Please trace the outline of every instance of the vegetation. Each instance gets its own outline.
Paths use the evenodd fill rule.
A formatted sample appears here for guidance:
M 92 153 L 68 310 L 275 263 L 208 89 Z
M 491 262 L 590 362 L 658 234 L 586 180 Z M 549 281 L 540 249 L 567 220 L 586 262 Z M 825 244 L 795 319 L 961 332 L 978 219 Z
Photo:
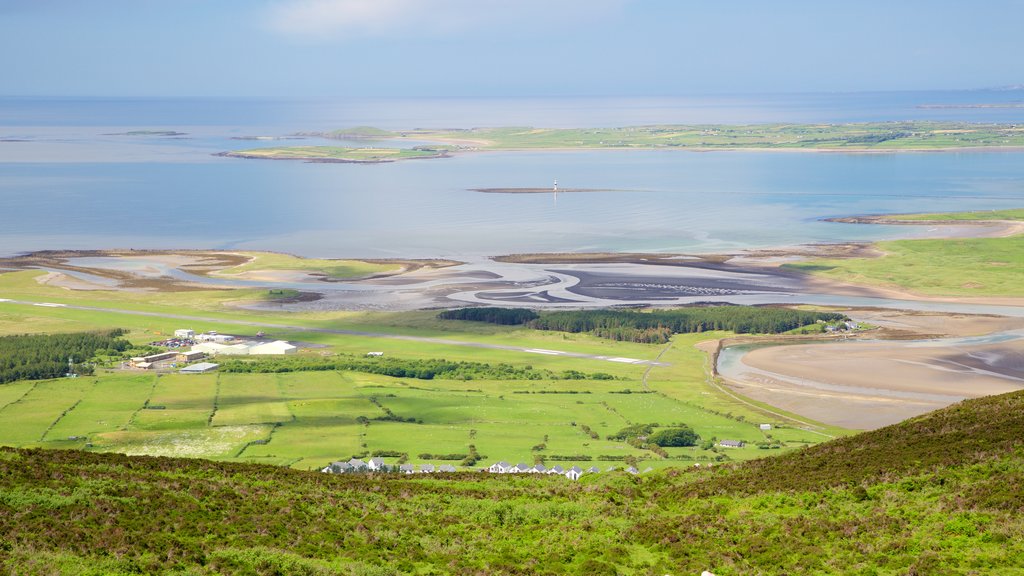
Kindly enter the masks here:
M 502 325 L 521 325 L 539 317 L 538 313 L 530 309 L 516 308 L 476 307 L 446 310 L 438 314 L 438 318 L 449 320 L 462 320 L 484 322 Z
M 928 295 L 945 296 L 1020 296 L 1024 280 L 1024 235 L 1000 238 L 990 238 L 886 241 L 875 244 L 885 254 L 879 258 L 820 259 L 784 265 L 790 268 L 855 283 L 896 287 Z
M 607 373 L 594 373 L 586 374 L 572 369 L 557 373 L 547 370 L 537 370 L 530 367 L 518 367 L 508 364 L 491 364 L 475 362 L 456 362 L 440 359 L 415 360 L 392 357 L 378 357 L 364 358 L 348 356 L 326 357 L 293 356 L 291 357 L 251 359 L 229 359 L 220 363 L 220 371 L 230 373 L 272 373 L 335 370 L 361 372 L 403 378 L 414 378 L 424 380 L 439 378 L 455 380 L 540 380 L 544 379 L 553 380 L 565 379 L 574 380 L 611 380 L 615 378 Z
M 446 157 L 449 151 L 444 147 L 386 148 L 361 148 L 326 146 L 297 146 L 295 147 L 270 147 L 224 152 L 222 156 L 256 159 L 289 160 L 300 160 L 312 162 L 373 163 L 392 162 L 402 160 Z
M 0 569 L 9 574 L 229 573 L 252 574 L 404 574 L 477 573 L 500 574 L 694 574 L 708 569 L 719 575 L 791 573 L 842 574 L 1024 574 L 1024 493 L 1019 488 L 1024 479 L 1024 392 L 970 401 L 891 427 L 772 458 L 742 464 L 668 470 L 633 476 L 621 472 L 584 475 L 579 482 L 544 475 L 331 475 L 233 463 L 88 453 L 81 451 L 0 450 Z
M 989 221 L 1002 220 L 1015 221 L 1024 220 L 1024 209 L 1009 209 L 1007 210 L 988 210 L 952 213 L 930 213 L 897 215 L 887 216 L 885 220 L 914 221 Z
M 791 149 L 872 150 L 929 149 L 985 147 L 1008 147 L 1024 145 L 1024 132 L 1017 125 L 932 121 L 835 124 L 676 125 L 657 125 L 608 128 L 550 129 L 523 127 L 477 128 L 465 130 L 436 130 L 428 129 L 393 132 L 374 130 L 373 135 L 376 139 L 393 139 L 432 140 L 485 149 L 604 148 L 751 149 Z M 330 138 L 348 139 L 353 135 L 351 129 L 316 134 Z
M 247 263 L 217 271 L 214 276 L 230 276 L 253 272 L 271 270 L 300 271 L 323 276 L 332 279 L 346 279 L 363 277 L 377 274 L 397 272 L 401 269 L 400 264 L 371 262 L 356 260 L 302 258 L 290 255 L 265 252 L 244 252 L 250 259 Z
M 828 322 L 843 319 L 842 314 L 795 310 L 786 308 L 741 306 L 710 306 L 646 312 L 605 310 L 569 311 L 547 312 L 529 323 L 530 327 L 541 330 L 557 330 L 569 332 L 586 332 L 604 338 L 646 343 L 666 343 L 674 333 L 699 333 L 717 330 L 726 330 L 738 333 L 780 333 L 816 323 L 820 320 Z
M 692 429 L 687 426 L 681 426 L 679 427 L 669 428 L 658 431 L 650 435 L 647 439 L 649 443 L 654 444 L 660 447 L 676 447 L 695 446 L 700 438 Z
M 40 335 L 21 335 L 0 337 L 0 384 L 24 379 L 33 380 L 56 378 L 68 373 L 70 359 L 75 361 L 73 368 L 76 374 L 83 375 L 92 374 L 92 366 L 84 363 L 101 351 L 115 353 L 126 350 L 130 347 L 129 341 L 118 338 L 125 333 L 119 329 L 105 332 Z

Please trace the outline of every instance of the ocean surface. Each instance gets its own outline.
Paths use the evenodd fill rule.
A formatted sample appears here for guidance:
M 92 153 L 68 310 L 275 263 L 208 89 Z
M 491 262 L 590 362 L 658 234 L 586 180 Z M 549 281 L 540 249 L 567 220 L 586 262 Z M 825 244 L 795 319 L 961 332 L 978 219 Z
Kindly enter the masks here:
M 622 99 L 269 101 L 257 99 L 97 99 L 0 97 L 0 255 L 43 249 L 162 248 L 267 249 L 320 257 L 442 257 L 470 260 L 507 253 L 585 251 L 712 252 L 748 248 L 928 235 L 928 227 L 897 227 L 826 223 L 821 218 L 862 214 L 1024 208 L 1024 153 L 1015 151 L 868 154 L 653 151 L 507 152 L 469 153 L 446 159 L 365 165 L 246 160 L 213 156 L 216 152 L 260 146 L 326 144 L 318 139 L 271 142 L 238 139 L 364 125 L 390 128 L 528 125 L 537 127 L 616 126 L 659 123 L 847 122 L 931 119 L 1024 124 L 1024 91 L 964 91 Z M 506 195 L 474 193 L 470 188 L 547 187 L 557 178 L 561 188 L 604 188 L 617 192 Z M 128 135 L 134 131 L 174 131 L 177 135 Z

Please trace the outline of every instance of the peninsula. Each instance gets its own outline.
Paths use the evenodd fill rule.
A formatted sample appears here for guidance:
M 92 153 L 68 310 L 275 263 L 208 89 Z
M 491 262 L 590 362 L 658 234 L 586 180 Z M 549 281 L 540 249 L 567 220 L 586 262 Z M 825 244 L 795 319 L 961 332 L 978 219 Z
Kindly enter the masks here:
M 335 140 L 372 142 L 375 146 L 366 148 L 325 146 L 273 147 L 220 153 L 224 156 L 249 158 L 302 160 L 316 162 L 387 162 L 406 159 L 447 157 L 451 152 L 468 151 L 607 149 L 671 149 L 701 151 L 720 150 L 761 150 L 859 152 L 936 151 L 1001 148 L 1024 148 L 1024 127 L 1012 124 L 920 121 L 834 124 L 660 125 L 602 128 L 553 128 L 511 127 L 456 129 L 421 129 L 391 131 L 368 127 L 358 127 L 329 131 L 300 133 L 292 136 L 325 138 Z M 401 142 L 437 142 L 438 146 L 399 147 Z M 399 143 L 396 147 L 379 146 L 384 141 Z

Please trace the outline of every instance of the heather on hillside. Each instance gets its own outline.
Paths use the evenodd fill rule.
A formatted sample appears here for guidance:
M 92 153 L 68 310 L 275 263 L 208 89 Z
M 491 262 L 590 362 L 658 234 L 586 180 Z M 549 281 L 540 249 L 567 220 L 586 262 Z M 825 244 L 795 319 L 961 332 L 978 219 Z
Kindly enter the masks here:
M 258 574 L 694 574 L 707 569 L 719 575 L 796 573 L 841 574 L 1024 574 L 1024 457 L 1024 392 L 966 402 L 908 422 L 774 458 L 745 463 L 631 475 L 622 472 L 584 475 L 577 483 L 560 476 L 500 475 L 479 472 L 444 475 L 332 475 L 265 466 L 65 451 L 0 450 L 0 565 L 6 573 L 32 574 L 225 573 Z

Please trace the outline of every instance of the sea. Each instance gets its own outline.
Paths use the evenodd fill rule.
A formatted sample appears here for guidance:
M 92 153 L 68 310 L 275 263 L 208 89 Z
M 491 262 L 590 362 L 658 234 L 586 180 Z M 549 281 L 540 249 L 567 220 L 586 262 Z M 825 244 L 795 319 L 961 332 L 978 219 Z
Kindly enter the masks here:
M 253 140 L 356 126 L 396 129 L 501 126 L 594 127 L 676 123 L 827 123 L 916 120 L 1024 123 L 1024 91 L 1015 90 L 738 95 L 634 98 L 444 99 L 345 99 L 323 100 L 0 97 L 0 256 L 45 249 L 170 248 L 273 250 L 313 257 L 480 259 L 510 253 L 596 251 L 698 253 L 928 235 L 929 228 L 831 223 L 826 218 L 870 214 L 1024 208 L 1024 152 L 1014 150 L 867 154 L 843 153 L 647 150 L 485 152 L 459 154 L 451 158 L 362 165 L 252 160 L 219 157 L 215 153 L 263 146 L 340 144 L 315 138 L 296 140 Z M 472 189 L 550 187 L 556 179 L 561 188 L 613 189 L 608 192 L 533 194 L 484 194 Z

